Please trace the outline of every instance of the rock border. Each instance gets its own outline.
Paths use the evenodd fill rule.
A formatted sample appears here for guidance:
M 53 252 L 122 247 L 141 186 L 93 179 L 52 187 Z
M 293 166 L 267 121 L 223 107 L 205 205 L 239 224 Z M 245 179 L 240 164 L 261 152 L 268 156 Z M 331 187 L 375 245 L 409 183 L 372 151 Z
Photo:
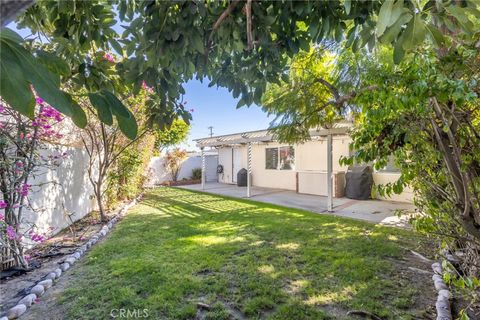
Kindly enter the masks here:
M 72 267 L 87 251 L 110 232 L 115 224 L 124 216 L 130 208 L 137 204 L 144 194 L 142 193 L 130 202 L 123 206 L 114 217 L 97 232 L 85 243 L 82 246 L 78 247 L 74 253 L 69 255 L 59 267 L 53 270 L 46 271 L 45 276 L 31 288 L 25 288 L 25 291 L 29 293 L 21 298 L 16 305 L 8 310 L 0 319 L 1 320 L 7 320 L 16 319 L 23 315 L 29 307 L 33 305 L 36 299 L 45 293 L 45 291 L 54 285 L 56 280 L 60 278 L 62 274 Z
M 442 275 L 443 273 L 441 264 L 438 262 L 436 262 L 431 265 L 434 274 L 432 277 L 433 283 L 434 281 L 434 286 L 438 293 L 437 298 L 436 305 L 435 303 L 437 314 L 437 320 L 453 320 L 451 309 L 450 300 L 452 297 L 452 295 L 444 281 Z

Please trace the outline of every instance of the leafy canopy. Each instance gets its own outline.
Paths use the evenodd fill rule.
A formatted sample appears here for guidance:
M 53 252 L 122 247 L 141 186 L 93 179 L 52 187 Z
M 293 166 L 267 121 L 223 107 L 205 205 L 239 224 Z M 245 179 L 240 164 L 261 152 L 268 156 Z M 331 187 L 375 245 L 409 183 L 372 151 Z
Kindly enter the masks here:
M 150 104 L 151 122 L 163 127 L 170 124 L 178 116 L 188 123 L 191 117 L 179 100 L 184 91 L 182 84 L 194 77 L 201 80 L 207 78 L 210 84 L 228 88 L 235 97 L 241 97 L 238 106 L 259 103 L 268 83 L 278 83 L 280 75 L 284 73 L 290 58 L 301 50 L 308 51 L 310 45 L 326 41 L 345 41 L 346 46 L 356 50 L 367 45 L 372 48 L 381 42 L 393 47 L 395 60 L 400 61 L 406 52 L 413 50 L 428 38 L 437 46 L 445 41 L 433 19 L 441 21 L 445 27 L 455 31 L 460 26 L 466 35 L 473 36 L 479 12 L 474 2 L 464 1 L 460 3 L 428 1 L 416 2 L 399 0 L 372 1 L 170 1 L 63 1 L 39 0 L 19 18 L 20 26 L 28 27 L 40 38 L 46 38 L 51 58 L 44 59 L 39 55 L 27 54 L 18 47 L 27 45 L 11 32 L 2 29 L 2 69 L 13 75 L 10 80 L 2 77 L 1 97 L 24 115 L 31 115 L 32 101 L 28 88 L 29 83 L 50 103 L 83 127 L 86 118 L 72 97 L 59 89 L 61 83 L 84 89 L 91 94 L 105 95 L 105 91 L 117 96 L 116 89 L 109 80 L 115 75 L 138 90 L 143 82 L 154 89 L 158 97 Z M 123 108 L 114 100 L 94 99 L 99 114 L 105 112 L 108 117 L 100 117 L 109 123 L 108 113 L 115 115 Z M 109 68 L 94 60 L 95 54 L 113 51 L 125 58 Z M 112 28 L 120 23 L 125 31 L 120 35 Z M 17 88 L 22 92 L 14 97 L 8 88 Z M 131 125 L 136 120 L 127 116 L 125 126 Z

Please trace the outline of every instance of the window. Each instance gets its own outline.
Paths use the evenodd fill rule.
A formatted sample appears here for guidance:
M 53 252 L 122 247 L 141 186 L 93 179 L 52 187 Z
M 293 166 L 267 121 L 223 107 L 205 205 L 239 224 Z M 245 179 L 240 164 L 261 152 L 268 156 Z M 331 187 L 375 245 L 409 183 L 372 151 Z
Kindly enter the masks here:
M 281 170 L 294 170 L 295 166 L 295 161 L 294 148 L 291 146 L 284 146 L 286 147 L 274 148 L 266 148 L 266 164 L 265 169 Z
M 266 169 L 277 169 L 278 167 L 278 148 L 266 148 Z

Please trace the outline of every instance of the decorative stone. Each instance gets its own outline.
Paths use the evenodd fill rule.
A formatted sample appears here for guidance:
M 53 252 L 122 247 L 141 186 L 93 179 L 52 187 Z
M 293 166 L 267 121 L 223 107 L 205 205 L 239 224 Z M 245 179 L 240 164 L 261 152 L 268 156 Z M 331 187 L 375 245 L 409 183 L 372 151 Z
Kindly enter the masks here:
M 87 250 L 87 246 L 85 245 L 83 245 L 79 248 L 84 252 L 88 251 Z
M 18 303 L 18 304 L 22 304 L 28 307 L 30 307 L 33 303 L 36 298 L 37 298 L 36 294 L 34 294 L 32 293 L 22 298 Z
M 47 289 L 51 287 L 52 287 L 53 283 L 52 279 L 47 279 L 42 281 L 41 280 L 38 284 L 38 285 L 42 285 L 45 289 Z
M 74 259 L 79 259 L 81 256 L 82 255 L 78 252 L 74 252 L 76 253 L 72 254 L 72 257 L 76 258 Z
M 451 298 L 451 294 L 449 290 L 441 289 L 440 291 L 439 289 L 438 296 L 440 300 L 440 297 L 444 298 L 449 299 Z
M 440 264 L 441 263 L 436 262 L 432 264 L 432 270 L 439 275 L 443 274 L 442 273 L 442 268 Z
M 6 313 L 8 319 L 16 319 L 22 315 L 27 309 L 27 307 L 23 304 L 19 304 L 15 306 L 7 311 L 7 315 Z
M 54 270 L 55 273 L 57 278 L 59 278 L 61 276 L 62 272 L 63 271 L 59 268 L 58 268 Z
M 438 291 L 443 290 L 448 290 L 448 288 L 444 282 L 442 278 L 442 277 L 437 274 L 434 274 L 432 277 L 432 279 L 434 282 L 435 289 Z
M 69 257 L 65 259 L 65 262 L 71 265 L 73 265 L 76 261 L 77 260 L 73 257 Z
M 5 316 L 3 317 L 1 317 L 0 320 L 7 320 L 9 319 Z
M 46 279 L 56 280 L 55 279 L 57 278 L 57 274 L 54 272 L 49 273 L 46 277 Z
M 69 269 L 70 268 L 70 264 L 66 262 L 64 263 L 60 266 L 60 267 L 62 271 L 65 271 Z
M 34 294 L 38 297 L 42 295 L 45 291 L 45 289 L 42 285 L 38 284 L 34 286 L 30 291 L 30 293 Z

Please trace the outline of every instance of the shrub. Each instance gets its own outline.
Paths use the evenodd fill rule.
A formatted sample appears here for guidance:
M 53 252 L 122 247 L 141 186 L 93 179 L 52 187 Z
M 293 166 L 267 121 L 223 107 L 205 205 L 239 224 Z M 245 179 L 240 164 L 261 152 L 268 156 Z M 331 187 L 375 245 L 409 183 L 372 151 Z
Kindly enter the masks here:
M 192 174 L 191 179 L 194 180 L 200 180 L 202 175 L 202 169 L 200 168 L 195 168 L 193 169 L 192 170 Z

